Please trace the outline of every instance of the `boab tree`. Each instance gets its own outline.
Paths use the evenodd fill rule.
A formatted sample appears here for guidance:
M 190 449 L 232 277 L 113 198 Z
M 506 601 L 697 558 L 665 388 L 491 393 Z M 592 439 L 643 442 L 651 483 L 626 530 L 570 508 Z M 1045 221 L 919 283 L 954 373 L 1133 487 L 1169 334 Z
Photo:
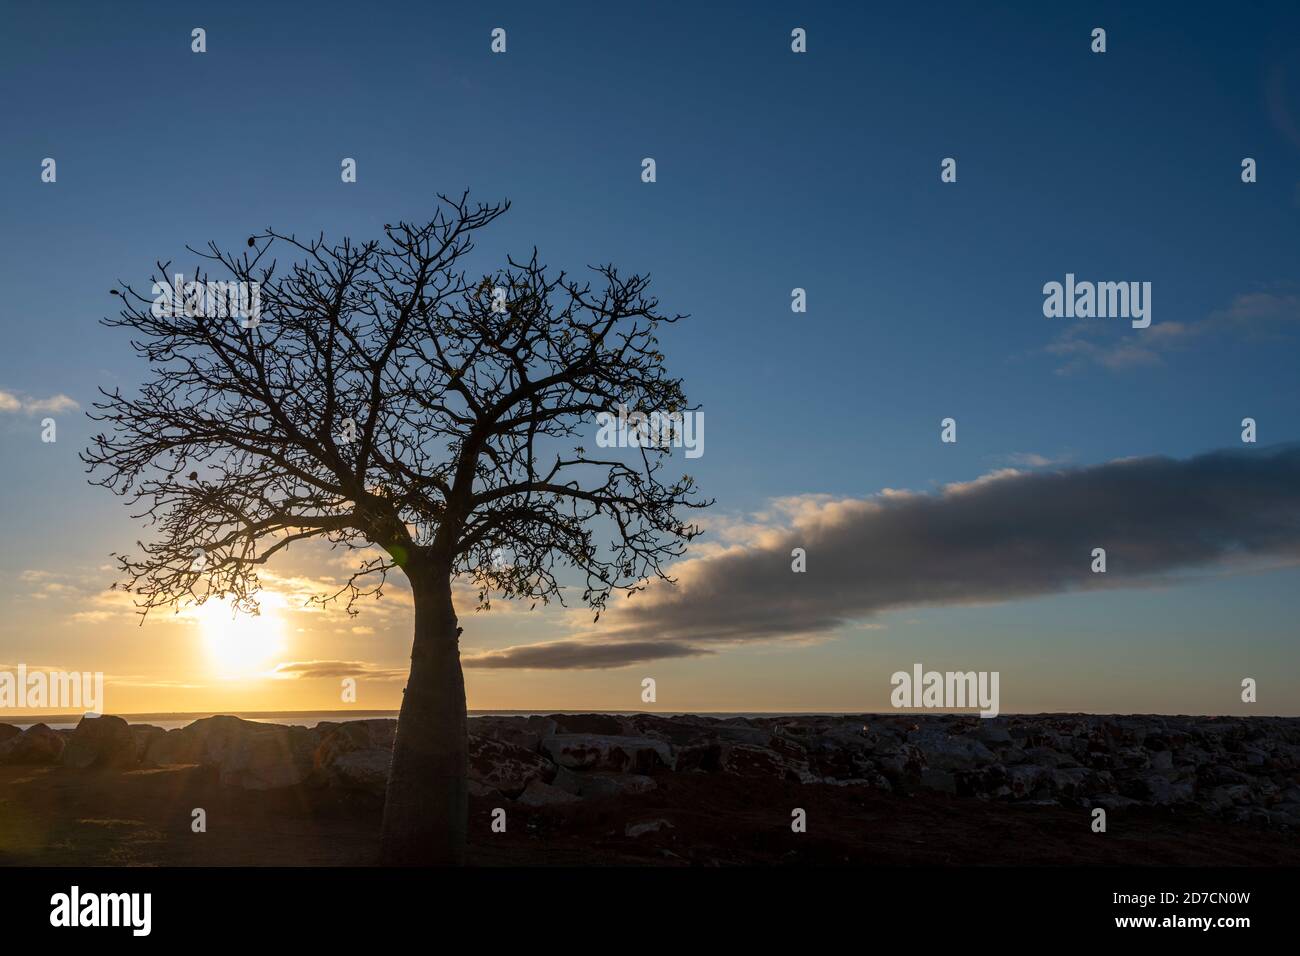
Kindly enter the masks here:
M 464 264 L 477 232 L 508 209 L 508 204 L 473 205 L 444 197 L 428 224 L 385 226 L 385 240 L 331 244 L 266 230 L 236 256 L 212 244 L 194 252 L 210 268 L 258 290 L 256 315 L 236 318 L 199 293 L 208 276 L 197 274 L 174 308 L 159 294 L 170 266 L 162 262 L 150 297 L 122 284 L 123 309 L 105 325 L 132 329 L 132 347 L 150 363 L 138 395 L 102 390 L 91 417 L 108 425 L 83 454 L 92 481 L 128 498 L 155 533 L 134 555 L 116 555 L 123 577 L 117 586 L 133 593 L 141 613 L 219 598 L 256 613 L 259 567 L 296 542 L 315 539 L 362 552 L 346 585 L 312 600 L 341 600 L 353 614 L 359 597 L 378 594 L 394 568 L 406 575 L 414 600 L 414 638 L 384 808 L 381 856 L 390 865 L 463 861 L 467 819 L 467 729 L 453 579 L 474 583 L 482 606 L 494 595 L 548 602 L 573 586 L 598 615 L 613 590 L 638 591 L 684 549 L 699 528 L 685 522 L 681 509 L 703 507 L 691 478 L 661 475 L 667 447 L 642 447 L 624 453 L 585 450 L 576 440 L 593 429 L 596 414 L 618 408 L 689 412 L 681 381 L 666 373 L 655 332 L 683 316 L 661 314 L 644 275 L 621 276 L 612 265 L 593 269 L 595 285 L 548 273 L 536 255 L 471 278 Z M 294 260 L 286 270 L 276 268 L 279 249 Z

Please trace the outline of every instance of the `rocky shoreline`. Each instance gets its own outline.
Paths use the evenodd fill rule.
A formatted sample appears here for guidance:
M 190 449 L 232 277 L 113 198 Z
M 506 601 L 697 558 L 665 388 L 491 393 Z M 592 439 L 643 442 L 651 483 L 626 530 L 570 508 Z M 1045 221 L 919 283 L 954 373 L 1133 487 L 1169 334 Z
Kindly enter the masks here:
M 545 807 L 653 791 L 669 780 L 718 774 L 733 778 L 858 788 L 898 795 L 928 792 L 999 804 L 1108 809 L 1159 808 L 1208 816 L 1224 823 L 1288 830 L 1300 829 L 1300 718 L 1058 715 L 1014 715 L 995 718 L 910 713 L 854 716 L 732 717 L 584 714 L 469 718 L 471 796 L 504 806 Z M 222 786 L 255 792 L 300 786 L 382 799 L 396 720 L 371 719 L 304 727 L 258 723 L 227 716 L 205 718 L 171 731 L 107 716 L 83 719 L 74 730 L 0 725 L 0 765 L 48 765 L 83 771 L 197 765 L 215 771 Z

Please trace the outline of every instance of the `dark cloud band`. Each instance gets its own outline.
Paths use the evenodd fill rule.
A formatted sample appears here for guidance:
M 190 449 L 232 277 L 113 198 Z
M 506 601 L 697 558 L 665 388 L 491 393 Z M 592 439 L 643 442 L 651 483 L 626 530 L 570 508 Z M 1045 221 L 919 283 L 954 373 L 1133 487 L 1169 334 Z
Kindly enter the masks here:
M 990 603 L 1068 591 L 1165 584 L 1180 571 L 1300 559 L 1300 444 L 1269 449 L 1215 452 L 1183 460 L 1148 456 L 1065 470 L 999 473 L 932 494 L 900 493 L 823 505 L 765 545 L 683 563 L 678 588 L 654 590 L 612 613 L 608 630 L 591 638 L 509 648 L 466 662 L 472 666 L 552 668 L 606 667 L 707 652 L 709 645 L 810 636 L 892 609 L 967 603 Z M 797 546 L 807 551 L 807 573 L 792 573 L 790 552 Z M 1106 549 L 1107 573 L 1091 572 L 1093 548 Z

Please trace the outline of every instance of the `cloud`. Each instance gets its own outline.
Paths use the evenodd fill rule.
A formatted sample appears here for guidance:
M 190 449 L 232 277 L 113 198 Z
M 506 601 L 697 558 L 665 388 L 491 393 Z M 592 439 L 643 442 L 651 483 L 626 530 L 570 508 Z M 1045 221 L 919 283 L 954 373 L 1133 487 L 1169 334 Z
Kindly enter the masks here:
M 19 396 L 6 390 L 0 390 L 0 413 L 55 414 L 79 410 L 80 406 L 75 400 L 61 393 L 40 399 Z
M 465 667 L 481 668 L 560 669 L 598 669 L 619 667 L 655 660 L 711 654 L 711 650 L 673 641 L 627 641 L 608 643 L 573 640 L 551 642 L 516 646 L 465 657 L 461 660 Z
M 76 612 L 71 615 L 70 620 L 79 623 L 101 623 L 105 621 L 110 620 L 117 616 L 113 611 L 97 610 L 95 611 L 82 611 Z
M 911 607 L 993 603 L 1071 591 L 1170 585 L 1184 572 L 1300 562 L 1300 444 L 1270 449 L 1214 452 L 1185 460 L 1157 457 L 1129 458 L 1089 467 L 1024 472 L 1009 468 L 929 494 L 890 490 L 866 499 L 830 499 L 820 496 L 781 500 L 777 510 L 791 521 L 754 538 L 754 542 L 676 564 L 677 588 L 655 585 L 613 607 L 600 624 L 570 640 L 512 647 L 477 656 L 466 664 L 483 667 L 612 667 L 657 658 L 686 656 L 759 641 L 806 641 L 886 611 Z M 1092 549 L 1106 548 L 1108 573 L 1091 573 Z M 806 549 L 807 573 L 791 572 L 791 549 Z
M 1011 465 L 1032 468 L 1041 468 L 1063 463 L 1066 459 L 1062 457 L 1052 457 L 1030 452 L 1015 452 L 1005 457 Z
M 330 661 L 312 660 L 296 662 L 284 662 L 277 665 L 271 675 L 277 678 L 304 679 L 359 677 L 384 681 L 405 679 L 408 672 L 404 669 L 384 668 L 366 662 L 356 661 Z
M 1097 365 L 1116 372 L 1163 364 L 1166 355 L 1201 343 L 1230 338 L 1267 341 L 1285 339 L 1300 329 L 1300 293 L 1262 291 L 1237 295 L 1228 306 L 1194 322 L 1156 321 L 1147 329 L 1134 330 L 1126 326 L 1118 338 L 1108 336 L 1118 327 L 1104 322 L 1081 320 L 1067 327 L 1044 351 L 1065 361 L 1057 374 L 1069 374 L 1089 365 Z

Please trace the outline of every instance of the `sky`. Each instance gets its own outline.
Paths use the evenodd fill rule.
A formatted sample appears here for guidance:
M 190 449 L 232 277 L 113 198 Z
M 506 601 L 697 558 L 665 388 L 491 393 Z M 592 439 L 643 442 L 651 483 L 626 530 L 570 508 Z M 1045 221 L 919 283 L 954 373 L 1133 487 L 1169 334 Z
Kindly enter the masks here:
M 890 674 L 912 668 L 999 671 L 1003 711 L 1300 714 L 1300 666 L 1295 637 L 1300 579 L 1297 346 L 1300 339 L 1300 12 L 1293 4 L 1178 5 L 1177 14 L 1119 4 L 936 4 L 913 11 L 833 4 L 464 4 L 226 4 L 0 5 L 0 330 L 0 602 L 0 665 L 105 672 L 108 713 L 340 708 L 340 676 L 358 677 L 357 708 L 397 708 L 410 648 L 411 602 L 399 585 L 356 617 L 302 608 L 304 598 L 346 575 L 341 553 L 297 553 L 269 570 L 262 618 L 233 620 L 210 606 L 139 623 L 113 583 L 111 557 L 147 533 L 119 499 L 89 483 L 77 456 L 94 430 L 84 415 L 100 387 L 136 388 L 148 373 L 120 329 L 103 328 L 117 283 L 146 284 L 158 261 L 192 264 L 185 245 L 239 247 L 255 229 L 371 239 L 388 222 L 431 218 L 439 192 L 513 203 L 474 252 L 486 269 L 536 246 L 545 262 L 574 272 L 601 261 L 648 274 L 664 309 L 692 316 L 662 336 L 669 367 L 705 411 L 705 454 L 681 465 L 714 501 L 673 593 L 651 592 L 643 609 L 615 607 L 602 629 L 583 611 L 500 605 L 478 614 L 458 591 L 470 708 L 866 712 L 889 708 Z M 1150 323 L 1044 316 L 1045 283 L 1084 280 L 1150 283 Z M 1094 546 L 1109 547 L 1106 576 L 1089 571 Z M 1241 701 L 1242 678 L 1259 680 L 1258 702 Z M 790 571 L 790 549 L 803 546 L 808 572 Z M 192 28 L 206 29 L 207 53 L 191 52 Z M 357 182 L 341 182 L 342 159 L 356 159 Z M 957 442 L 941 442 L 942 419 L 955 419 Z M 806 29 L 807 53 L 791 51 L 794 28 Z M 1091 52 L 1093 28 L 1106 29 L 1106 52 Z M 807 312 L 792 312 L 792 289 L 806 290 Z M 1244 417 L 1257 422 L 1257 442 L 1242 443 Z M 643 678 L 656 679 L 657 701 L 641 700 Z M 1257 182 L 1242 182 L 1244 157 L 1256 160 Z M 506 53 L 489 48 L 496 27 L 506 29 Z M 42 182 L 44 158 L 57 160 L 57 181 Z M 956 159 L 956 182 L 940 181 L 946 157 Z M 655 159 L 656 182 L 642 182 L 643 158 Z

